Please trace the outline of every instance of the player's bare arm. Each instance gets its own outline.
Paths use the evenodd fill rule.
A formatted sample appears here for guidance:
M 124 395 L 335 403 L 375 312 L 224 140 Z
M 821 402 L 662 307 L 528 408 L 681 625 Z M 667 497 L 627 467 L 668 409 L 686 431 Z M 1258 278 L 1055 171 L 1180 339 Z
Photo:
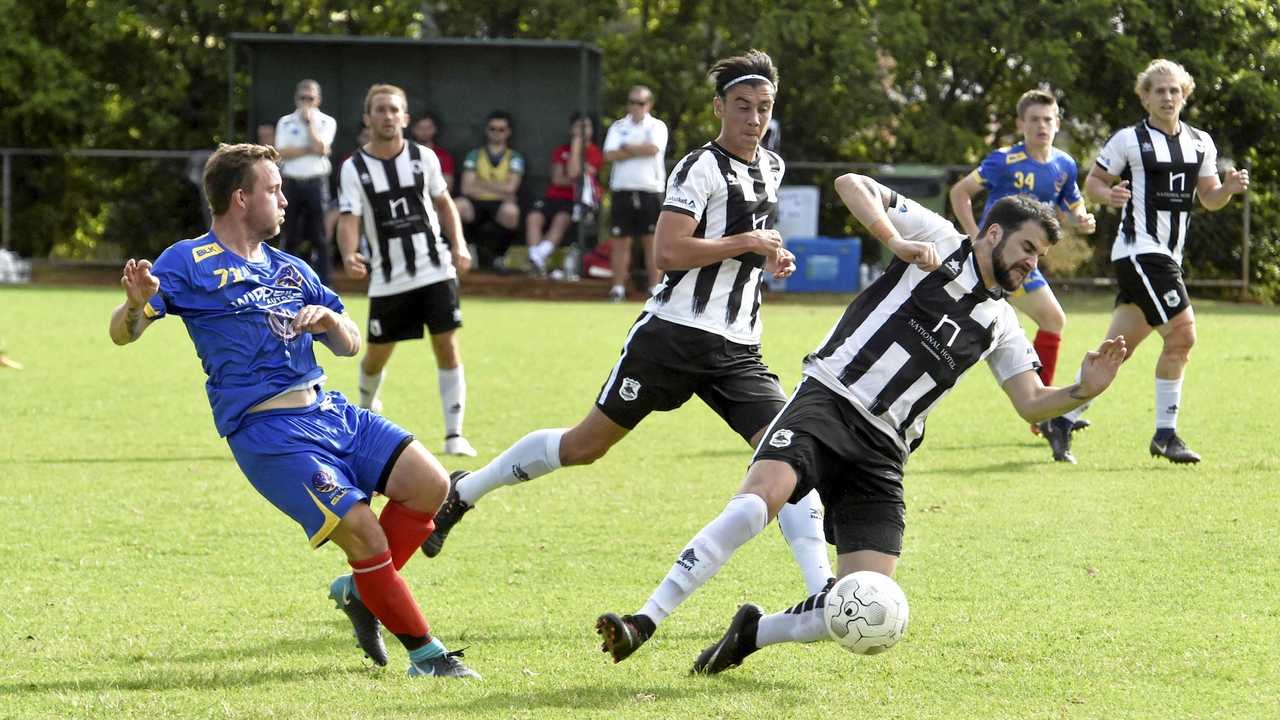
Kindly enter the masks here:
M 319 305 L 306 305 L 299 310 L 292 323 L 294 330 L 311 333 L 337 356 L 350 357 L 358 354 L 361 344 L 360 332 L 354 321 L 344 313 L 340 315 L 329 308 Z
M 840 176 L 835 182 L 835 189 L 850 212 L 888 249 L 905 262 L 915 265 L 923 270 L 932 272 L 941 265 L 936 249 L 932 243 L 905 240 L 889 220 L 886 211 L 892 192 L 869 177 L 851 173 Z
M 1123 334 L 1111 339 L 1104 340 L 1096 351 L 1087 352 L 1082 363 L 1080 381 L 1065 387 L 1044 387 L 1035 371 L 1023 372 L 1006 381 L 1002 386 L 1020 416 L 1029 422 L 1038 423 L 1071 411 L 1105 391 L 1113 380 L 1126 355 L 1127 347 Z
M 126 345 L 138 339 L 142 333 L 151 323 L 152 319 L 145 317 L 144 310 L 147 303 L 159 290 L 159 279 L 150 273 L 152 265 L 148 260 L 139 260 L 129 259 L 124 266 L 121 281 L 126 297 L 125 301 L 113 311 L 109 326 L 110 337 L 116 345 Z
M 367 273 L 366 265 L 367 259 L 358 251 L 359 243 L 361 216 L 344 212 L 339 218 L 337 233 L 337 238 L 344 269 L 350 278 L 360 279 L 365 277 Z
M 1212 211 L 1218 210 L 1227 205 L 1233 195 L 1246 192 L 1249 185 L 1249 175 L 1247 170 L 1233 170 L 1227 172 L 1221 181 L 1216 174 L 1199 178 L 1197 182 L 1197 195 L 1205 208 Z
M 472 259 L 463 232 L 463 226 L 456 205 L 446 190 L 432 199 L 444 235 L 450 240 L 453 263 L 459 275 L 463 275 L 471 268 Z
M 655 231 L 655 255 L 657 266 L 663 270 L 683 270 L 701 267 L 749 252 L 754 252 L 766 257 L 766 262 L 778 262 L 777 254 L 783 250 L 781 235 L 775 230 L 756 230 L 709 240 L 692 236 L 698 224 L 697 219 L 683 213 L 664 211 L 660 214 Z
M 1075 205 L 1068 216 L 1072 225 L 1076 231 L 1082 234 L 1093 234 L 1096 229 L 1096 218 L 1085 206 L 1084 202 L 1082 201 Z
M 1093 200 L 1105 206 L 1118 209 L 1123 208 L 1132 196 L 1128 180 L 1116 183 L 1119 178 L 1106 172 L 1099 167 L 1095 165 L 1087 176 L 1085 184 L 1085 193 Z
M 973 197 L 982 192 L 983 188 L 980 177 L 975 170 L 953 185 L 949 193 L 952 209 L 963 230 L 972 240 L 976 240 L 980 230 L 973 212 L 972 203 Z

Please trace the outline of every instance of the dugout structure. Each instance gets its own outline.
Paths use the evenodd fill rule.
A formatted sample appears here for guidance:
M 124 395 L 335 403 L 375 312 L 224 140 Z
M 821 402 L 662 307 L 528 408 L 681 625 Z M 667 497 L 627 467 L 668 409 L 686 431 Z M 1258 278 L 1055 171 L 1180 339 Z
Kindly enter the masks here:
M 316 79 L 322 86 L 322 110 L 336 119 L 338 128 L 331 155 L 335 176 L 342 160 L 353 151 L 362 121 L 362 102 L 369 86 L 384 81 L 406 89 L 412 121 L 428 109 L 440 119 L 439 144 L 454 156 L 459 178 L 466 153 L 484 143 L 484 117 L 498 108 L 512 114 L 514 131 L 509 145 L 525 157 L 526 171 L 520 190 L 522 209 L 542 194 L 549 180 L 551 151 L 568 140 L 568 117 L 576 109 L 596 120 L 595 144 L 604 143 L 598 117 L 602 59 L 600 50 L 584 43 L 526 40 L 430 39 L 237 33 L 230 35 L 227 138 L 254 139 L 258 124 L 274 124 L 282 116 L 294 110 L 293 93 L 299 79 Z M 245 80 L 243 102 L 238 102 L 237 74 Z M 237 125 L 237 107 L 245 108 L 244 125 Z

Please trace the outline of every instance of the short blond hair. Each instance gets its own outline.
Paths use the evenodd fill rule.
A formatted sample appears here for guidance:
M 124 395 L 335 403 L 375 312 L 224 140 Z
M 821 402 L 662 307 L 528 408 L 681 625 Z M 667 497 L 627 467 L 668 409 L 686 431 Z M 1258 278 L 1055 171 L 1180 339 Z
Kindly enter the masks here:
M 1184 99 L 1190 97 L 1195 88 L 1194 80 L 1187 70 L 1180 64 L 1168 59 L 1160 58 L 1151 61 L 1145 69 L 1138 74 L 1135 82 L 1134 91 L 1140 98 L 1150 90 L 1155 75 L 1162 74 L 1168 75 L 1175 79 L 1181 87 Z
M 381 94 L 387 94 L 399 96 L 402 100 L 406 110 L 408 106 L 407 94 L 403 89 L 397 86 L 385 83 L 379 83 L 371 86 L 366 94 L 363 107 L 366 114 L 370 113 L 372 108 L 372 101 L 375 96 Z
M 281 158 L 277 151 L 271 146 L 246 143 L 230 145 L 223 143 L 208 159 L 203 172 L 203 184 L 212 215 L 221 217 L 230 209 L 231 196 L 236 189 L 254 190 L 254 169 L 260 161 L 265 160 L 278 164 Z

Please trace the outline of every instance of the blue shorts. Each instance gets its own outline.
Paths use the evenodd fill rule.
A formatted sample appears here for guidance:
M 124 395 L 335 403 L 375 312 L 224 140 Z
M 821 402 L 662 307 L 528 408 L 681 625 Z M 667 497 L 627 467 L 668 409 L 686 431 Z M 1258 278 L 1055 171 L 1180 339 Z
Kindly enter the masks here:
M 1020 288 L 1011 294 L 1015 298 L 1045 287 L 1049 286 L 1047 280 L 1043 275 L 1038 267 L 1027 276 Z
M 302 526 L 314 548 L 323 544 L 345 514 L 358 502 L 368 502 L 373 493 L 382 491 L 397 458 L 414 439 L 410 433 L 375 413 L 352 405 L 338 392 L 319 393 L 316 404 L 305 408 L 273 410 L 250 414 L 239 428 L 226 439 L 237 463 L 255 489 L 276 507 Z

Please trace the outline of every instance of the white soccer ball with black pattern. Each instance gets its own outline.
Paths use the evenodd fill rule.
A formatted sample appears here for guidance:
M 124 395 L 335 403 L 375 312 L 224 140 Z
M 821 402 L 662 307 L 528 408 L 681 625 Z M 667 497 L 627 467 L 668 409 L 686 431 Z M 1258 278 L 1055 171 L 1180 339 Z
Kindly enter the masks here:
M 872 571 L 859 571 L 842 577 L 827 593 L 824 608 L 827 630 L 832 639 L 850 652 L 867 655 L 884 652 L 899 641 L 907 629 L 909 614 L 908 602 L 901 588 L 888 576 Z

